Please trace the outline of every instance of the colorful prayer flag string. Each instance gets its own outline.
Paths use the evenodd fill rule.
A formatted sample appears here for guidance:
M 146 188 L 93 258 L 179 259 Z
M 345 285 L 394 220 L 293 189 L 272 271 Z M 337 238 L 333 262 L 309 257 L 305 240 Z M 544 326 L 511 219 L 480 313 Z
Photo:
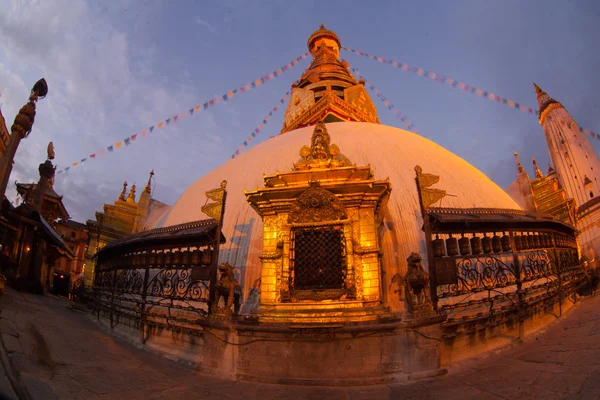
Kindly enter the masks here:
M 283 66 L 267 74 L 236 89 L 229 91 L 222 95 L 212 99 L 202 104 L 189 109 L 157 123 L 139 132 L 125 138 L 80 160 L 72 163 L 67 167 L 58 171 L 57 174 L 68 172 L 72 168 L 80 166 L 86 161 L 90 159 L 95 159 L 105 153 L 105 148 L 108 152 L 112 152 L 116 149 L 121 149 L 123 145 L 128 146 L 134 142 L 139 136 L 144 137 L 149 133 L 151 133 L 156 129 L 160 129 L 178 121 L 188 115 L 193 116 L 195 112 L 204 111 L 222 101 L 227 101 L 234 96 L 235 93 L 244 93 L 280 76 L 284 72 L 294 67 L 301 61 L 309 56 L 309 53 L 305 53 Z
M 240 145 L 238 149 L 233 153 L 230 159 L 233 159 L 239 155 L 240 155 L 244 148 L 248 146 L 251 141 L 256 137 L 267 123 L 274 113 L 283 105 L 290 95 L 290 91 L 288 91 L 276 104 L 273 108 L 258 126 L 251 133 L 248 137 L 246 141 L 243 142 L 243 145 Z
M 358 51 L 347 47 L 343 47 L 344 50 L 354 53 L 358 55 L 373 59 L 384 64 L 389 64 L 406 72 L 412 72 L 422 77 L 429 78 L 440 83 L 446 83 L 465 92 L 469 92 L 496 102 L 527 113 L 533 115 L 537 118 L 539 114 L 539 110 L 499 96 L 490 92 L 434 72 L 429 71 L 397 61 L 387 59 L 363 52 Z M 590 130 L 577 126 L 579 131 L 595 139 L 600 140 L 600 134 L 594 132 Z
M 373 84 L 365 80 L 365 84 L 383 103 L 388 109 L 402 121 L 406 129 L 417 133 L 416 129 L 415 129 L 413 124 L 388 100 Z M 357 68 L 351 67 L 351 71 L 360 79 L 366 78 L 359 72 Z

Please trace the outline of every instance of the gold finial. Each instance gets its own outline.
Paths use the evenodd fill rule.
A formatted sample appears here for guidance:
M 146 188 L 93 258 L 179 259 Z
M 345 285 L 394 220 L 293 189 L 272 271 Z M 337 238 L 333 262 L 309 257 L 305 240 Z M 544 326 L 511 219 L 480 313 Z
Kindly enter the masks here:
M 223 189 L 226 189 L 227 183 L 226 179 L 225 181 L 224 179 L 221 183 L 220 187 Z
M 147 193 L 151 193 L 151 181 L 153 177 L 155 171 L 151 170 L 147 185 L 146 186 L 144 190 Z
M 314 52 L 316 49 L 312 47 L 316 41 L 322 38 L 326 38 L 334 40 L 336 42 L 338 49 L 341 47 L 341 42 L 338 36 L 334 32 L 327 29 L 325 27 L 322 23 L 320 28 L 311 35 L 308 40 L 307 45 L 311 53 L 314 57 Z
M 532 158 L 533 163 L 536 175 L 536 178 L 543 178 L 543 175 L 538 166 L 537 162 L 535 158 Z
M 120 201 L 124 201 L 126 200 L 125 198 L 127 186 L 128 184 L 126 180 L 123 184 L 123 188 L 119 198 Z
M 55 154 L 54 149 L 53 142 L 49 142 L 47 149 L 47 157 L 49 160 L 53 160 L 55 158 Z
M 543 90 L 535 83 L 533 83 L 536 94 L 539 95 L 543 93 Z
M 131 202 L 135 203 L 135 198 L 136 188 L 135 183 L 134 183 L 131 188 L 130 192 L 127 199 L 127 202 Z
M 519 173 L 524 172 L 524 169 L 521 164 L 518 155 L 518 154 L 515 150 L 514 154 L 516 161 Z

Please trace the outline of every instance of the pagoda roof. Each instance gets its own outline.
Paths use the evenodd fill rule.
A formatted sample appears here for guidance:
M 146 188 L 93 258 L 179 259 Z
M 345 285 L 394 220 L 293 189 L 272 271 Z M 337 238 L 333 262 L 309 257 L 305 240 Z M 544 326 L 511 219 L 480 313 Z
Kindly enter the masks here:
M 62 218 L 60 219 L 66 220 L 70 219 L 70 216 L 64 205 L 62 201 L 63 197 L 64 196 L 58 195 L 51 185 L 46 191 L 44 195 L 44 200 L 55 204 L 58 208 L 58 212 L 59 214 L 57 218 Z M 24 194 L 34 193 L 37 187 L 37 183 L 20 183 L 16 182 L 17 191 L 21 196 L 25 198 Z
M 434 233 L 454 233 L 461 230 L 464 232 L 478 232 L 482 231 L 486 232 L 516 230 L 542 229 L 544 228 L 553 229 L 570 234 L 574 234 L 576 230 L 573 226 L 565 223 L 557 219 L 550 215 L 534 212 L 520 210 L 488 208 L 448 208 L 430 207 L 428 211 L 429 220 Z
M 87 225 L 73 220 L 61 220 L 57 222 L 59 226 L 60 225 L 73 229 L 78 230 L 88 230 L 88 229 Z
M 28 183 L 30 184 L 23 183 L 19 183 L 17 182 L 16 184 L 18 192 L 20 189 L 24 191 L 33 191 L 37 188 L 37 184 L 35 183 Z M 46 192 L 45 196 L 60 200 L 64 197 L 58 194 L 57 194 L 53 187 L 49 187 Z
M 216 233 L 217 223 L 216 219 L 205 219 L 162 228 L 158 228 L 141 232 L 136 234 L 126 236 L 111 242 L 98 251 L 98 256 L 131 251 L 138 251 L 165 247 L 180 246 L 184 247 L 189 246 L 199 246 L 212 244 Z M 224 244 L 226 240 L 225 236 L 221 233 L 220 243 Z

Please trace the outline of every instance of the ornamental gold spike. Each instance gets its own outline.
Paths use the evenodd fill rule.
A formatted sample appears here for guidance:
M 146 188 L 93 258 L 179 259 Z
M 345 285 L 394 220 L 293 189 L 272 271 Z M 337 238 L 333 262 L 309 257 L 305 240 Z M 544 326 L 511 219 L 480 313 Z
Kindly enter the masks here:
M 119 198 L 120 201 L 126 201 L 126 198 L 125 198 L 127 186 L 128 184 L 126 180 L 123 184 L 123 188 Z
M 440 181 L 440 177 L 429 173 L 423 173 L 421 166 L 415 166 L 416 178 L 423 209 L 426 210 L 432 205 L 447 195 L 445 190 L 431 188 L 429 187 L 436 183 Z
M 207 204 L 201 207 L 201 211 L 217 221 L 217 222 L 221 222 L 223 207 L 223 201 L 225 194 L 225 190 L 227 183 L 225 180 L 221 182 L 220 188 L 210 190 L 205 193 L 207 198 L 216 202 Z

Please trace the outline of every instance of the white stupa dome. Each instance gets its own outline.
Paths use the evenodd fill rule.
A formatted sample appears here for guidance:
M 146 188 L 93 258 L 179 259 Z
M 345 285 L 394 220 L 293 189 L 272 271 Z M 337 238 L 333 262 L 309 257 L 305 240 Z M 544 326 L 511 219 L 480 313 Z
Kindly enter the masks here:
M 440 182 L 433 187 L 448 191 L 448 195 L 435 206 L 467 208 L 478 207 L 521 209 L 509 195 L 480 171 L 461 158 L 431 141 L 416 134 L 393 127 L 377 124 L 358 122 L 338 122 L 326 124 L 332 143 L 337 144 L 344 155 L 357 166 L 371 165 L 376 180 L 390 179 L 392 190 L 384 221 L 385 227 L 382 241 L 383 263 L 388 281 L 395 273 L 405 271 L 406 259 L 411 252 L 417 251 L 426 256 L 425 237 L 421 230 L 422 220 L 416 187 L 414 166 L 420 165 L 425 173 L 440 175 Z M 220 263 L 226 261 L 238 269 L 245 297 L 260 276 L 263 226 L 261 218 L 246 201 L 244 191 L 263 187 L 263 175 L 292 170 L 292 163 L 300 160 L 299 151 L 302 146 L 309 145 L 314 127 L 310 126 L 294 130 L 267 140 L 214 170 L 198 180 L 186 190 L 156 227 L 168 226 L 208 218 L 200 211 L 206 200 L 205 191 L 219 187 L 222 180 L 227 180 L 227 198 L 223 229 L 227 243 L 221 247 Z

